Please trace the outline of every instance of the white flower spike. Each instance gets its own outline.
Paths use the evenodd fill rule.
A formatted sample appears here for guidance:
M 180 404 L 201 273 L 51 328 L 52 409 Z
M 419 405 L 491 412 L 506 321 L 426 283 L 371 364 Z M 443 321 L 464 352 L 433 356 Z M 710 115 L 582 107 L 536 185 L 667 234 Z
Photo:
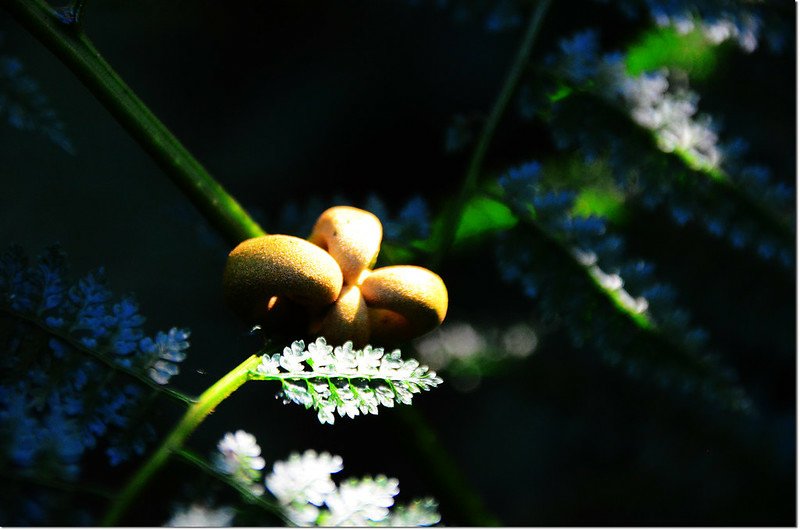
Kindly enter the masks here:
M 237 430 L 236 433 L 226 433 L 222 440 L 217 445 L 218 452 L 215 456 L 214 465 L 221 473 L 231 476 L 235 480 L 246 486 L 255 494 L 263 494 L 263 488 L 260 483 L 263 470 L 265 466 L 265 461 L 261 456 L 261 449 L 253 435 L 242 430 Z
M 387 354 L 382 348 L 374 348 L 368 345 L 359 350 L 354 350 L 352 342 L 333 348 L 321 336 L 306 349 L 304 341 L 296 341 L 281 354 L 264 355 L 253 379 L 281 381 L 283 389 L 280 395 L 286 403 L 291 402 L 316 410 L 320 423 L 334 424 L 335 414 L 352 418 L 361 414 L 378 414 L 378 406 L 393 407 L 395 402 L 410 405 L 414 394 L 433 388 L 442 383 L 442 379 L 434 372 L 413 359 L 403 360 L 399 349 Z
M 326 527 L 341 526 L 432 526 L 440 521 L 437 503 L 431 498 L 414 500 L 408 505 L 394 506 L 394 498 L 399 492 L 399 480 L 381 475 L 359 479 L 350 478 L 336 486 L 331 476 L 342 469 L 342 459 L 338 456 L 308 450 L 301 455 L 294 453 L 285 461 L 276 462 L 271 473 L 266 480 L 267 489 L 272 493 L 291 522 L 299 526 L 322 526 Z

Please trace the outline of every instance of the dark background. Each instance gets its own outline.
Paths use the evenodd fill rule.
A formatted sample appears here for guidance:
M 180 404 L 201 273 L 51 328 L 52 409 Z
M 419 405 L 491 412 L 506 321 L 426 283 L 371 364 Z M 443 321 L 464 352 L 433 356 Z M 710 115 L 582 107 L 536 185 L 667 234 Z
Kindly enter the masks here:
M 455 113 L 480 115 L 490 107 L 516 48 L 520 32 L 488 33 L 479 20 L 456 21 L 448 11 L 396 1 L 285 1 L 90 2 L 85 28 L 97 47 L 134 90 L 237 199 L 270 231 L 285 204 L 315 195 L 327 200 L 339 193 L 357 202 L 375 191 L 392 207 L 417 194 L 427 198 L 433 211 L 460 186 L 466 157 L 444 153 L 444 131 Z M 795 277 L 695 232 L 643 215 L 629 227 L 630 249 L 658 263 L 660 276 L 677 286 L 682 300 L 755 400 L 757 412 L 749 417 L 724 412 L 636 381 L 603 364 L 591 349 L 575 350 L 561 332 L 544 337 L 535 355 L 465 394 L 448 385 L 414 400 L 466 477 L 505 525 L 795 525 Z M 55 242 L 64 246 L 76 275 L 104 265 L 116 292 L 136 294 L 151 331 L 177 326 L 191 328 L 193 346 L 174 385 L 197 394 L 259 346 L 222 304 L 220 278 L 228 248 L 155 165 L 63 65 L 0 11 L 5 52 L 19 57 L 60 114 L 77 154 L 72 157 L 35 135 L 0 126 L 0 243 L 20 242 L 31 255 Z M 256 435 L 268 463 L 309 447 L 343 455 L 346 476 L 383 473 L 399 478 L 402 499 L 430 495 L 440 499 L 445 524 L 464 524 L 427 476 L 395 411 L 321 427 L 311 413 L 278 403 L 269 385 L 249 384 L 227 401 L 192 438 L 191 446 L 207 454 L 224 432 L 242 428 Z M 753 140 L 755 158 L 769 163 L 782 180 L 794 184 L 795 120 L 794 41 L 782 55 L 760 50 L 722 67 L 702 87 L 706 111 L 725 116 L 725 131 Z M 496 279 L 492 253 L 476 251 L 450 257 L 440 269 L 451 293 L 450 318 L 491 326 L 521 319 L 531 312 L 530 302 Z M 533 59 L 555 48 L 556 39 L 589 26 L 601 27 L 607 48 L 617 47 L 645 27 L 599 4 L 584 2 L 550 8 Z M 554 152 L 545 128 L 511 118 L 502 125 L 487 164 L 496 169 L 530 156 L 544 158 Z M 206 484 L 175 463 L 143 501 L 136 524 L 159 525 L 169 517 L 168 498 L 197 494 Z M 179 412 L 165 405 L 154 420 L 166 428 Z

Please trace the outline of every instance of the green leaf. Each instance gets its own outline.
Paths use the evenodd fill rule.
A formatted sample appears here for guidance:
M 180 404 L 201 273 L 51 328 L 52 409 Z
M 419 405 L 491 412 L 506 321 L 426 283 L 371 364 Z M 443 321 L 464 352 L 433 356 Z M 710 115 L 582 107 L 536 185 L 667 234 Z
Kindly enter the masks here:
M 516 225 L 518 220 L 509 207 L 497 200 L 483 196 L 474 196 L 465 207 L 456 232 L 455 244 L 462 243 L 466 240 L 475 238 L 493 232 L 510 229 Z
M 612 222 L 619 223 L 623 221 L 626 214 L 624 203 L 624 195 L 618 190 L 611 188 L 607 189 L 595 188 L 583 188 L 576 199 L 571 212 L 576 216 L 583 217 L 587 217 L 591 216 L 600 217 Z
M 381 247 L 379 266 L 384 266 L 388 264 L 408 263 L 413 261 L 415 256 L 414 251 L 409 248 L 387 242 L 384 242 Z
M 646 32 L 638 42 L 629 47 L 626 59 L 626 66 L 629 74 L 634 76 L 664 67 L 677 68 L 687 71 L 692 78 L 700 80 L 708 78 L 713 72 L 717 64 L 716 47 L 707 41 L 700 29 L 696 29 L 686 34 L 679 34 L 674 28 L 666 27 L 656 29 Z
M 551 103 L 555 103 L 568 97 L 575 91 L 572 88 L 562 83 L 555 91 L 547 96 Z

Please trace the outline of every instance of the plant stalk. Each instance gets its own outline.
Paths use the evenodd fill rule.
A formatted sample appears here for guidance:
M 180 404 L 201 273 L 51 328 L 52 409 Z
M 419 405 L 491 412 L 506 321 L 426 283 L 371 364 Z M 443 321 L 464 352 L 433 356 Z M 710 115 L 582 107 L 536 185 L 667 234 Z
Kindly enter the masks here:
M 0 0 L 0 6 L 4 7 L 35 37 L 69 68 L 157 163 L 214 227 L 233 245 L 249 238 L 264 235 L 264 231 L 149 110 L 100 55 L 81 29 L 80 24 L 66 24 L 44 0 Z M 132 478 L 120 494 L 103 519 L 103 525 L 114 525 L 124 514 L 142 489 L 215 406 L 247 380 L 249 369 L 255 367 L 259 357 L 251 357 L 200 396 L 157 450 Z M 452 216 L 449 243 L 453 239 L 463 206 L 475 186 L 485 153 L 499 121 L 512 96 L 522 72 L 541 19 L 551 0 L 542 0 L 536 9 L 510 75 L 493 110 L 473 158 L 461 196 L 460 207 Z M 415 415 L 406 418 L 422 451 L 433 449 L 448 467 L 455 466 L 428 426 Z M 464 514 L 474 524 L 493 520 L 478 513 Z M 477 499 L 464 483 L 457 490 L 468 499 Z
M 179 458 L 198 469 L 204 473 L 224 483 L 239 493 L 246 502 L 257 506 L 278 518 L 287 526 L 292 526 L 292 522 L 277 503 L 268 500 L 263 496 L 254 494 L 247 486 L 227 475 L 221 473 L 200 456 L 186 449 L 182 449 L 175 452 L 175 456 Z
M 103 58 L 77 24 L 68 24 L 43 0 L 0 0 L 0 5 L 8 10 L 28 31 L 65 64 L 153 159 L 195 206 L 226 239 L 233 246 L 246 239 L 263 235 L 264 231 L 135 94 Z M 78 2 L 79 9 L 84 2 Z
M 438 497 L 442 501 L 442 505 L 447 504 L 456 508 L 464 520 L 457 523 L 472 526 L 500 526 L 498 519 L 488 511 L 479 495 L 474 491 L 466 478 L 449 453 L 439 441 L 437 433 L 423 415 L 417 410 L 411 407 L 403 407 L 398 412 L 398 416 L 404 425 L 411 431 L 408 435 L 413 437 L 420 456 L 424 459 L 426 466 L 436 470 L 433 476 L 439 491 Z
M 79 353 L 86 355 L 110 368 L 112 371 L 124 374 L 136 380 L 141 384 L 176 401 L 186 404 L 191 404 L 195 402 L 196 398 L 157 383 L 145 374 L 132 368 L 126 367 L 114 362 L 107 352 L 96 351 L 85 346 L 69 334 L 61 330 L 49 327 L 39 319 L 13 310 L 8 307 L 0 305 L 0 318 L 4 315 L 26 322 L 55 337 L 69 345 Z
M 252 355 L 247 359 L 207 389 L 187 411 L 177 425 L 145 463 L 132 477 L 111 505 L 101 522 L 101 526 L 117 526 L 118 522 L 143 489 L 166 462 L 172 453 L 181 449 L 185 441 L 211 412 L 224 400 L 242 385 L 250 379 L 250 372 L 256 369 L 261 359 L 258 355 Z
M 432 260 L 432 268 L 436 269 L 455 241 L 457 231 L 465 206 L 476 190 L 485 158 L 497 128 L 509 105 L 516 91 L 529 59 L 543 19 L 552 0 L 539 0 L 532 12 L 515 57 L 489 115 L 485 122 L 479 138 L 469 160 L 464 181 L 454 204 L 446 210 L 443 219 L 442 238 Z

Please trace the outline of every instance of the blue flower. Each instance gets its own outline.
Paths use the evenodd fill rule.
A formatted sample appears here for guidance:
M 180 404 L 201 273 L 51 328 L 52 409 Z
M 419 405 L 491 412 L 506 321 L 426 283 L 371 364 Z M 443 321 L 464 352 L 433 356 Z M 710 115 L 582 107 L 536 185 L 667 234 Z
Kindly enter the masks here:
M 499 2 L 490 12 L 485 19 L 485 26 L 488 31 L 493 32 L 499 32 L 508 29 L 518 27 L 522 22 L 522 17 L 517 3 L 509 0 Z
M 71 287 L 67 281 L 64 255 L 58 248 L 47 249 L 33 264 L 29 262 L 19 247 L 13 247 L 0 255 L 0 306 L 12 320 L 0 365 L 0 437 L 6 460 L 20 467 L 66 479 L 79 475 L 84 453 L 104 441 L 110 462 L 117 465 L 133 454 L 141 454 L 147 442 L 153 440 L 152 429 L 143 419 L 144 392 L 140 386 L 120 383 L 94 356 L 100 355 L 144 374 L 155 366 L 172 374 L 177 372 L 176 364 L 185 359 L 189 332 L 178 328 L 156 334 L 154 338 L 145 337 L 142 327 L 145 321 L 131 297 L 115 298 L 106 286 L 104 272 L 100 269 L 81 278 Z M 94 351 L 92 356 L 75 347 L 74 342 Z
M 167 333 L 159 332 L 154 340 L 148 336 L 139 341 L 139 349 L 149 357 L 145 366 L 151 378 L 159 384 L 166 384 L 172 376 L 176 375 L 179 371 L 177 364 L 183 361 L 186 356 L 186 350 L 189 346 L 188 340 L 190 332 L 184 329 L 173 328 Z
M 138 312 L 138 306 L 131 298 L 126 297 L 112 307 L 112 313 L 116 329 L 111 338 L 112 351 L 118 356 L 128 356 L 137 350 L 138 343 L 141 339 L 143 335 L 141 327 L 145 320 Z M 125 362 L 125 360 L 120 360 L 120 362 Z
M 552 56 L 548 57 L 547 61 L 554 66 L 561 75 L 578 85 L 585 83 L 596 75 L 597 71 L 599 47 L 597 30 L 589 29 L 574 34 L 571 38 L 561 39 L 559 45 L 560 55 L 556 57 Z
M 0 96 L 0 118 L 4 118 L 7 123 L 16 129 L 40 133 L 66 152 L 72 154 L 74 149 L 64 130 L 64 126 L 36 81 L 25 74 L 21 61 L 15 57 L 0 55 L 0 85 L 2 89 Z

